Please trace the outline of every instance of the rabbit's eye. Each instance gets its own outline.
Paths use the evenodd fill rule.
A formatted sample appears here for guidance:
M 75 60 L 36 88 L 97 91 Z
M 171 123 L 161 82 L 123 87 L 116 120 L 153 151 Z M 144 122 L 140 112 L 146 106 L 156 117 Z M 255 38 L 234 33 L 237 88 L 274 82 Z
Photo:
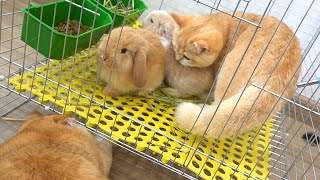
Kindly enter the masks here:
M 126 53 L 127 51 L 126 47 L 125 49 L 124 47 L 121 51 L 122 54 Z
M 151 23 L 154 23 L 153 19 L 151 18 L 150 22 L 151 20 Z

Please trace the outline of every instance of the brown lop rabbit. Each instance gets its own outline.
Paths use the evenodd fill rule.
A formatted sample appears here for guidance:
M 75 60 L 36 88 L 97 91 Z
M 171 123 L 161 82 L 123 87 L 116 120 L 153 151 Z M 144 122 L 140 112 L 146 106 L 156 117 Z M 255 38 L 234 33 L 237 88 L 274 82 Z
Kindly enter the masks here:
M 83 127 L 76 124 L 75 120 L 63 115 L 54 115 L 44 116 L 37 112 L 32 114 L 20 128 L 15 136 L 5 143 L 0 146 L 0 180 L 13 179 L 33 180 L 54 179 L 61 180 L 66 179 L 70 180 L 83 179 L 89 180 L 102 179 L 108 179 L 112 158 L 112 145 L 106 141 L 102 141 L 97 144 L 91 134 Z
M 101 42 L 99 45 L 97 55 L 98 73 L 100 79 L 107 83 L 107 87 L 103 91 L 108 95 L 115 96 L 120 95 L 131 94 L 146 95 L 154 90 L 161 85 L 164 77 L 164 69 L 166 57 L 166 49 L 164 48 L 158 35 L 150 31 L 143 29 L 134 29 L 130 27 L 119 28 L 113 29 L 110 35 L 102 37 Z

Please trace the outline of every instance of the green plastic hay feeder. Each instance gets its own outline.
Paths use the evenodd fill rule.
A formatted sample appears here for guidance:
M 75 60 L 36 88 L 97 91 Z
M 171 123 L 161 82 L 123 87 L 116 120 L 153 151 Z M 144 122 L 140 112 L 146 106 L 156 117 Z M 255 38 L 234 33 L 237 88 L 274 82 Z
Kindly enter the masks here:
M 75 49 L 78 52 L 89 47 L 91 33 L 93 30 L 91 44 L 95 44 L 108 29 L 112 23 L 111 16 L 105 11 L 98 7 L 97 13 L 101 16 L 96 15 L 95 23 L 93 21 L 95 14 L 91 12 L 82 9 L 63 0 L 59 0 L 57 3 L 55 2 L 43 5 L 42 20 L 41 22 L 41 6 L 30 5 L 30 8 L 23 8 L 24 16 L 21 36 L 21 40 L 33 48 L 38 50 L 43 55 L 48 58 L 60 60 L 75 54 Z M 62 22 L 66 21 L 68 19 L 69 9 L 70 11 L 70 20 L 76 20 L 80 22 L 81 10 L 82 14 L 81 24 L 91 27 L 94 23 L 94 29 L 88 31 L 77 36 L 68 35 L 64 33 L 59 32 L 52 27 L 53 21 L 55 26 Z M 93 11 L 94 13 L 96 10 L 96 5 L 90 1 L 86 0 L 69 0 L 74 3 L 80 5 L 84 4 L 84 7 Z M 66 36 L 66 43 L 64 46 L 65 38 Z M 39 30 L 39 26 L 41 25 L 40 33 Z M 76 43 L 78 37 L 78 46 Z M 54 12 L 56 7 L 56 13 Z M 64 55 L 62 54 L 64 49 Z M 51 48 L 50 45 L 50 40 L 51 42 Z
M 122 24 L 125 18 L 125 25 L 130 25 L 135 23 L 136 21 L 147 8 L 148 8 L 146 4 L 141 0 L 125 0 L 121 0 L 124 6 L 127 7 L 129 2 L 130 1 L 131 4 L 134 4 L 134 11 L 130 12 L 130 10 L 126 16 L 125 13 L 117 13 L 110 8 L 103 5 L 104 1 L 105 0 L 98 0 L 99 3 L 97 3 L 97 0 L 90 0 L 91 2 L 95 4 L 99 4 L 99 7 L 109 14 L 112 18 L 114 15 L 116 16 L 114 22 L 114 27 L 118 27 L 123 25 Z M 119 0 L 110 0 L 111 4 L 114 6 L 116 5 Z

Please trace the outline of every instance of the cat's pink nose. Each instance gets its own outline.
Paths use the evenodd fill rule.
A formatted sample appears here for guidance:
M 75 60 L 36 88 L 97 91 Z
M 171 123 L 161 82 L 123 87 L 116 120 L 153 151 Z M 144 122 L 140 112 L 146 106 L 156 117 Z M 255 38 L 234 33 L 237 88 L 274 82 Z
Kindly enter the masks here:
M 182 60 L 181 56 L 176 56 L 176 60 L 180 61 L 181 60 Z

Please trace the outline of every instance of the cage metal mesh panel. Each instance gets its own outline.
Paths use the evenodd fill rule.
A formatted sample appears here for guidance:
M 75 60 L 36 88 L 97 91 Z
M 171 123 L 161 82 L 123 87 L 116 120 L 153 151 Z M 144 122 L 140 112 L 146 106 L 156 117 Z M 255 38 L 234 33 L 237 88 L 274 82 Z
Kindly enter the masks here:
M 241 179 L 252 176 L 259 179 L 263 179 L 267 178 L 270 158 L 269 145 L 273 125 L 273 121 L 269 121 L 259 132 L 259 129 L 235 138 L 229 138 L 218 140 L 209 140 L 205 139 L 201 141 L 201 138 L 193 135 L 189 135 L 179 129 L 175 124 L 173 115 L 174 109 L 171 105 L 156 99 L 132 97 L 105 97 L 102 91 L 104 86 L 96 84 L 94 62 L 94 52 L 96 52 L 92 47 L 90 55 L 87 51 L 80 52 L 75 58 L 70 58 L 64 61 L 59 62 L 55 61 L 51 62 L 46 66 L 38 67 L 35 73 L 31 72 L 27 72 L 20 76 L 11 77 L 9 81 L 15 86 L 15 91 L 19 92 L 28 91 L 39 97 L 39 102 L 46 104 L 50 102 L 62 108 L 65 114 L 70 114 L 75 113 L 81 118 L 87 118 L 86 125 L 94 128 L 96 126 L 116 140 L 120 140 L 132 145 L 137 150 L 143 152 L 147 148 L 153 152 L 161 156 L 161 161 L 165 163 L 175 162 L 186 167 L 204 179 L 210 179 L 214 177 L 228 178 L 233 177 Z M 64 74 L 60 79 L 61 87 L 57 88 L 57 84 L 51 83 L 57 81 L 59 74 Z M 86 67 L 86 56 L 91 57 Z M 105 103 L 111 109 L 103 109 Z M 219 162 L 223 162 L 225 164 L 219 167 Z M 194 152 L 197 147 L 201 152 Z M 243 148 L 249 148 L 248 152 L 244 151 Z M 89 98 L 92 98 L 93 103 L 90 103 Z M 82 84 L 86 85 L 82 89 Z M 94 93 L 92 89 L 97 89 Z M 78 95 L 87 96 L 82 97 Z
M 320 8 L 320 2 L 315 0 L 308 0 L 303 2 L 296 0 L 270 0 L 266 1 L 248 0 L 239 0 L 235 1 L 227 0 L 173 0 L 145 1 L 149 8 L 141 15 L 141 20 L 152 10 L 159 9 L 190 14 L 198 13 L 203 14 L 222 12 L 234 17 L 240 22 L 249 24 L 257 28 L 261 28 L 259 23 L 253 22 L 235 15 L 235 11 L 251 12 L 262 15 L 274 15 L 290 26 L 300 40 L 303 53 L 302 71 L 294 100 L 285 99 L 288 103 L 282 112 L 275 114 L 272 119 L 266 121 L 265 125 L 247 133 L 224 139 L 209 139 L 194 136 L 177 128 L 173 116 L 174 106 L 157 99 L 127 96 L 123 96 L 115 98 L 107 97 L 102 93 L 103 85 L 95 78 L 96 74 L 94 66 L 95 45 L 92 41 L 92 33 L 90 37 L 88 49 L 80 52 L 74 51 L 74 55 L 61 61 L 52 60 L 45 57 L 39 52 L 39 47 L 31 48 L 24 42 L 20 40 L 23 18 L 29 19 L 33 16 L 23 14 L 20 8 L 25 8 L 29 13 L 32 1 L 5 0 L 0 2 L 0 29 L 0 117 L 6 116 L 15 109 L 27 102 L 31 101 L 55 112 L 68 114 L 75 117 L 92 132 L 101 136 L 130 151 L 190 179 L 198 178 L 209 179 L 316 179 L 320 177 L 319 157 L 320 151 L 319 143 L 317 138 L 307 138 L 311 143 L 307 143 L 301 138 L 307 131 L 319 136 L 320 118 L 319 102 L 320 98 L 318 79 L 320 62 L 319 58 Z M 93 23 L 99 16 L 97 3 L 91 10 L 81 4 L 77 5 L 67 0 L 69 8 L 76 6 L 80 9 L 80 20 L 84 12 L 93 14 Z M 257 87 L 278 97 L 283 99 L 280 94 L 276 94 L 262 87 Z M 56 9 L 51 17 L 55 19 L 58 15 Z M 49 46 L 54 46 L 52 39 L 48 39 Z M 70 11 L 65 14 L 69 20 L 71 16 Z M 44 12 L 41 5 L 40 18 Z M 49 1 L 36 1 L 45 4 Z M 47 21 L 41 18 L 38 22 Z M 77 46 L 80 38 L 76 38 Z M 39 26 L 40 33 L 43 26 Z M 39 32 L 36 37 L 41 37 Z

